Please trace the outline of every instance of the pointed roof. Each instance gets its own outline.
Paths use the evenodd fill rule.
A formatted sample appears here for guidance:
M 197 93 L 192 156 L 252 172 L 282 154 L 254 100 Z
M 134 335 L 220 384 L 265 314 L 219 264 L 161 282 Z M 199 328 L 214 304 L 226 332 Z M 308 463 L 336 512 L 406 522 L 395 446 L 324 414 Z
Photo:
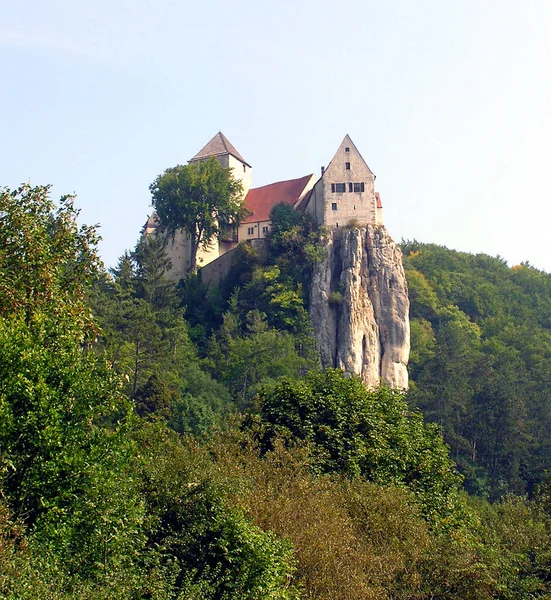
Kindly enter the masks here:
M 195 161 L 211 157 L 215 157 L 220 155 L 229 154 L 233 156 L 247 166 L 252 167 L 243 158 L 240 154 L 224 135 L 219 131 L 189 162 Z
M 331 165 L 331 164 L 336 157 L 340 155 L 341 151 L 345 148 L 353 148 L 358 155 L 361 159 L 371 174 L 373 173 L 360 153 L 348 134 L 346 134 L 337 151 L 331 160 L 331 161 L 325 171 L 326 173 Z

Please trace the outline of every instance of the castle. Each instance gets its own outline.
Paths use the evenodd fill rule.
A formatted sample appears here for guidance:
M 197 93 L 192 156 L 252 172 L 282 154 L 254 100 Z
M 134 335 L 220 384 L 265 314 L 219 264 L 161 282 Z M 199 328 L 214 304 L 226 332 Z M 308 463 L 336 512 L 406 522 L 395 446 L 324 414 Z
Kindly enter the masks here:
M 197 256 L 197 265 L 202 268 L 218 260 L 243 241 L 250 240 L 254 243 L 266 237 L 271 229 L 270 212 L 275 205 L 282 203 L 293 206 L 297 210 L 312 215 L 316 224 L 336 228 L 352 224 L 369 225 L 382 225 L 383 219 L 381 198 L 374 188 L 375 177 L 350 138 L 346 135 L 327 168 L 321 167 L 321 176 L 310 174 L 299 178 L 274 183 L 252 189 L 252 167 L 220 131 L 188 162 L 192 163 L 215 157 L 223 167 L 232 169 L 233 177 L 241 182 L 248 214 L 236 230 L 210 243 L 206 249 L 199 249 Z M 191 263 L 190 241 L 184 232 L 178 232 L 168 245 L 167 250 L 172 266 L 167 275 L 171 280 L 177 281 L 186 276 L 189 271 Z M 146 223 L 144 235 L 154 234 L 159 226 L 154 212 Z

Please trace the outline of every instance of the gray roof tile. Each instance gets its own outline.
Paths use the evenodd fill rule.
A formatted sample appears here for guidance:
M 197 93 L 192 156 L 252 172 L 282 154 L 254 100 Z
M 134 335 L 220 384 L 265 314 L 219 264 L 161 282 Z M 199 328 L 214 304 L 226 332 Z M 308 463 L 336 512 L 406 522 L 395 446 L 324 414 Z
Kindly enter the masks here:
M 225 154 L 230 154 L 246 165 L 250 167 L 249 163 L 246 162 L 240 154 L 224 135 L 220 131 L 189 161 L 191 162 L 203 159 L 205 158 L 217 156 Z

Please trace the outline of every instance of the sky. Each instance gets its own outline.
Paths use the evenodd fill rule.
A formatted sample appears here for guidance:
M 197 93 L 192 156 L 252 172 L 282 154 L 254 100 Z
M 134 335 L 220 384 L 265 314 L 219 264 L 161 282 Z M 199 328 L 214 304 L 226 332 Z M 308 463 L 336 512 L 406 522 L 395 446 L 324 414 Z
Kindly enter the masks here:
M 82 223 L 101 225 L 101 254 L 107 266 L 115 266 L 123 252 L 134 247 L 151 208 L 149 185 L 165 169 L 185 162 L 221 130 L 253 168 L 253 187 L 317 172 L 330 161 L 345 134 L 349 134 L 373 172 L 384 204 L 386 226 L 395 240 L 412 239 L 470 252 L 499 255 L 512 265 L 525 261 L 550 273 L 551 173 L 551 2 L 547 0 L 295 0 L 264 1 L 98 0 L 77 3 L 73 0 L 0 0 L 0 186 L 51 184 L 53 198 L 75 192 Z

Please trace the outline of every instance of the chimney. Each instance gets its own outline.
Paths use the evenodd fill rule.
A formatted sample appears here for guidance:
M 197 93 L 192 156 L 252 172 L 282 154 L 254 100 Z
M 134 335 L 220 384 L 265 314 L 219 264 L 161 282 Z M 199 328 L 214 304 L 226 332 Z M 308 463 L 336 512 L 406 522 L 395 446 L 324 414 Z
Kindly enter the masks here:
M 325 166 L 321 166 L 321 176 L 323 176 L 325 171 Z

